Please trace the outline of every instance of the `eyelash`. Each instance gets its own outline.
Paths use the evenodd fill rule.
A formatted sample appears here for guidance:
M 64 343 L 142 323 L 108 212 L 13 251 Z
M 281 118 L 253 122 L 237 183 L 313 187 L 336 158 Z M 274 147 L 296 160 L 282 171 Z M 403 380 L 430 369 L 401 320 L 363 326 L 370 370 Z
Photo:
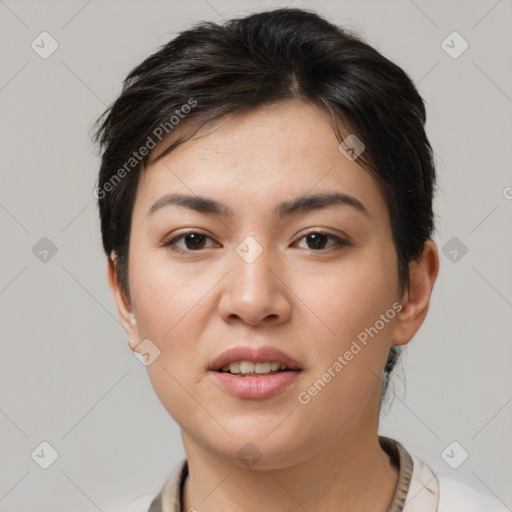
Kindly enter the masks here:
M 316 230 L 318 231 L 311 231 L 301 236 L 298 240 L 301 240 L 313 234 L 323 235 L 335 241 L 335 246 L 327 249 L 308 249 L 313 252 L 325 252 L 334 249 L 352 245 L 348 241 L 332 234 L 327 232 Z M 179 253 L 191 253 L 200 252 L 204 249 L 194 250 L 185 250 L 175 246 L 176 242 L 190 235 L 195 234 L 200 235 L 206 238 L 213 239 L 205 234 L 198 231 L 187 231 L 165 242 L 161 245 Z

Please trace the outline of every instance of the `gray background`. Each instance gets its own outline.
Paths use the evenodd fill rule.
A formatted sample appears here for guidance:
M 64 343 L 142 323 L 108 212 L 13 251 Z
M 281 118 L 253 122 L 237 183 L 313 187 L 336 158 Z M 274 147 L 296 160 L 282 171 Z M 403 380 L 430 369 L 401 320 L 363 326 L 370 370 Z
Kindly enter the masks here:
M 107 285 L 105 259 L 101 249 L 97 210 L 92 193 L 100 160 L 88 136 L 94 120 L 120 91 L 121 81 L 133 66 L 179 31 L 201 20 L 220 20 L 252 11 L 285 5 L 312 8 L 335 22 L 359 30 L 378 50 L 404 68 L 416 84 L 428 107 L 428 134 L 436 153 L 440 182 L 436 204 L 438 228 L 435 238 L 441 250 L 441 270 L 426 323 L 408 348 L 403 366 L 406 388 L 396 378 L 391 411 L 382 419 L 382 433 L 396 438 L 435 470 L 495 495 L 512 510 L 512 438 L 511 333 L 512 323 L 512 172 L 512 1 L 346 1 L 290 2 L 214 0 L 160 1 L 42 1 L 0 0 L 0 43 L 3 50 L 0 72 L 1 156 L 0 222 L 2 235 L 0 277 L 1 334 L 0 339 L 0 510 L 6 512 L 111 510 L 138 495 L 156 493 L 172 468 L 184 455 L 178 428 L 160 404 L 151 387 L 144 367 L 129 349 L 127 337 L 120 326 Z M 470 45 L 457 59 L 447 54 L 441 43 L 456 30 Z M 47 30 L 60 46 L 45 60 L 31 48 L 32 40 L 42 46 L 40 33 Z M 39 466 L 50 452 L 41 442 L 47 441 L 60 455 L 47 470 Z M 448 465 L 461 460 L 464 448 L 470 456 L 457 470 Z M 445 458 L 440 455 L 453 440 L 459 443 Z M 452 52 L 461 48 L 461 40 L 454 40 Z

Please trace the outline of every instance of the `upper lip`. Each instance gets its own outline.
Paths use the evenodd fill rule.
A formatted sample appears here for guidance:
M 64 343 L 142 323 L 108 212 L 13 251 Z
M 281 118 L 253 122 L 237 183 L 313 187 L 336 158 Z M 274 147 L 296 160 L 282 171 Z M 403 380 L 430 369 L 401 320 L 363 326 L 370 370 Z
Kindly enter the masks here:
M 280 350 L 273 347 L 267 346 L 255 347 L 239 346 L 226 350 L 212 360 L 208 369 L 216 371 L 220 369 L 227 364 L 238 361 L 263 362 L 276 362 L 286 366 L 287 368 L 301 370 L 301 364 Z

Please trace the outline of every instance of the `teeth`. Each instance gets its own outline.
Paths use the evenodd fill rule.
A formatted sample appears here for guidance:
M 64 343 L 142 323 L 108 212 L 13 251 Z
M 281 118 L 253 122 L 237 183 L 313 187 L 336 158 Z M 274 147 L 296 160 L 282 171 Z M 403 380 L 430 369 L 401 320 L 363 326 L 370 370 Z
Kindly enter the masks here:
M 222 372 L 229 372 L 233 374 L 267 374 L 271 372 L 275 372 L 279 370 L 285 370 L 287 369 L 286 365 L 282 365 L 276 362 L 259 362 L 255 363 L 248 361 L 238 361 L 227 364 L 222 367 Z
M 270 362 L 260 363 L 259 362 L 255 364 L 255 372 L 258 374 L 269 373 L 271 370 L 271 364 Z
M 246 374 L 249 373 L 254 373 L 255 368 L 255 364 L 251 362 L 245 361 L 241 361 L 239 367 L 240 373 Z
M 233 363 L 226 365 L 223 367 L 223 371 L 229 371 L 232 373 L 240 373 L 240 363 L 238 362 L 233 362 Z

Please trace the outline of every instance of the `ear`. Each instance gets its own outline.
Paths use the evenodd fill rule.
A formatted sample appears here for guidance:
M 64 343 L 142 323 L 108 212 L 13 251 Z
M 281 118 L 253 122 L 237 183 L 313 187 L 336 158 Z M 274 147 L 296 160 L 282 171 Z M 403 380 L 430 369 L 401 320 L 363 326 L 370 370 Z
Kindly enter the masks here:
M 122 287 L 118 279 L 117 268 L 117 255 L 113 251 L 107 261 L 107 275 L 109 287 L 115 302 L 118 314 L 121 324 L 129 336 L 130 339 L 129 344 L 133 351 L 140 342 L 139 340 L 135 315 L 130 301 Z
M 423 251 L 420 257 L 409 264 L 409 288 L 403 294 L 401 301 L 402 308 L 396 317 L 397 319 L 392 338 L 393 345 L 404 345 L 411 340 L 422 324 L 426 316 L 428 309 L 432 290 L 439 271 L 439 256 L 436 244 L 431 239 L 425 243 Z

